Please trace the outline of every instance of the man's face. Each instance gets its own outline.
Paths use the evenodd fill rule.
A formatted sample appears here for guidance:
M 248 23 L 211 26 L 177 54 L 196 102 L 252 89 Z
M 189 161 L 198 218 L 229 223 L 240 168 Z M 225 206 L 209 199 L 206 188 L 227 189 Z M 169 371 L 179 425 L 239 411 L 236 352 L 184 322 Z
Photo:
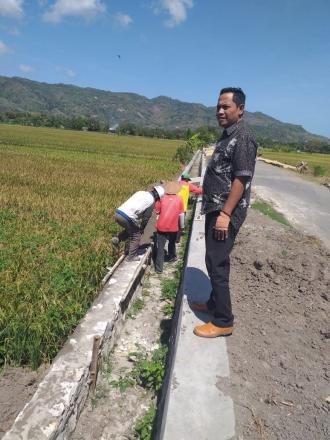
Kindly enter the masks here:
M 238 106 L 236 104 L 233 100 L 233 92 L 229 93 L 225 93 L 219 96 L 217 107 L 216 115 L 219 125 L 224 128 L 227 128 L 236 123 L 242 117 L 244 110 L 244 105 L 242 104 Z

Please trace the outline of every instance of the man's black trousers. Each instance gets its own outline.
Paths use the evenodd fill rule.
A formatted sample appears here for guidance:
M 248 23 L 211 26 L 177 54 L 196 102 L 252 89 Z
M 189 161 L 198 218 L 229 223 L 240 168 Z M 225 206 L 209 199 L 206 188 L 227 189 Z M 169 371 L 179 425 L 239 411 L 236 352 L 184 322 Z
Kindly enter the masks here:
M 229 285 L 230 263 L 230 253 L 233 247 L 237 232 L 230 224 L 227 238 L 223 241 L 217 240 L 214 236 L 214 227 L 219 213 L 218 211 L 206 214 L 205 225 L 205 237 L 206 251 L 205 260 L 208 273 L 211 282 L 212 290 L 207 305 L 209 309 L 213 314 L 212 323 L 219 327 L 229 327 L 233 326 L 234 317 L 232 311 Z

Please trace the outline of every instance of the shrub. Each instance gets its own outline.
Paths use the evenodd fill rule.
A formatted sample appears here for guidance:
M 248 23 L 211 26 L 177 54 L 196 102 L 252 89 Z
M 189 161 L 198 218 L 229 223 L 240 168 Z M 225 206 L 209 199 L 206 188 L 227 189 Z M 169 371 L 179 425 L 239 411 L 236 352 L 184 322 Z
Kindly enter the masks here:
M 313 169 L 313 175 L 317 177 L 320 176 L 324 176 L 326 172 L 326 171 L 323 167 L 319 165 L 315 165 Z
M 198 133 L 197 133 L 193 135 L 184 143 L 186 144 L 179 146 L 174 157 L 175 160 L 179 160 L 181 162 L 180 163 L 184 164 L 188 162 L 192 159 L 193 155 L 197 150 L 201 149 L 209 143 L 209 139 L 202 136 Z

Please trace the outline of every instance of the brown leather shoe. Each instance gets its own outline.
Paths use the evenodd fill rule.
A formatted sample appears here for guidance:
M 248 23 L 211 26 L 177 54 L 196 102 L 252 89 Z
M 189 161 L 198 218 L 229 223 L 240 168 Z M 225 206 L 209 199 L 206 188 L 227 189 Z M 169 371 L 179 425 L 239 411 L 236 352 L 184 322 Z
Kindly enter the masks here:
M 190 306 L 193 311 L 207 313 L 212 313 L 208 308 L 206 303 L 193 302 L 188 304 L 190 305 Z
M 209 323 L 201 325 L 195 327 L 193 331 L 195 335 L 206 338 L 213 338 L 221 336 L 227 336 L 231 335 L 233 331 L 233 327 L 228 327 L 224 328 L 215 326 L 212 322 L 209 322 Z

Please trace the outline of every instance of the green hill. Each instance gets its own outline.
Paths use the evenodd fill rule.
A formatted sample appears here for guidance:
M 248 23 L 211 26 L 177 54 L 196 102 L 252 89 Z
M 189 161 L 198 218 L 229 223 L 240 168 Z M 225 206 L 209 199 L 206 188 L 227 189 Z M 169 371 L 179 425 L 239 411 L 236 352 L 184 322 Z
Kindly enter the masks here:
M 118 123 L 129 122 L 146 127 L 161 127 L 166 129 L 185 128 L 190 128 L 194 129 L 203 125 L 216 126 L 215 113 L 215 107 L 207 107 L 201 104 L 188 103 L 162 96 L 151 99 L 132 93 L 123 93 L 113 92 L 62 84 L 47 84 L 16 77 L 11 78 L 0 76 L 0 113 L 11 111 L 44 113 L 67 117 L 76 116 L 88 116 L 96 118 L 111 125 Z M 311 134 L 301 126 L 281 122 L 260 112 L 246 112 L 246 119 L 256 136 L 282 142 L 305 142 L 313 140 L 328 141 L 324 137 Z

